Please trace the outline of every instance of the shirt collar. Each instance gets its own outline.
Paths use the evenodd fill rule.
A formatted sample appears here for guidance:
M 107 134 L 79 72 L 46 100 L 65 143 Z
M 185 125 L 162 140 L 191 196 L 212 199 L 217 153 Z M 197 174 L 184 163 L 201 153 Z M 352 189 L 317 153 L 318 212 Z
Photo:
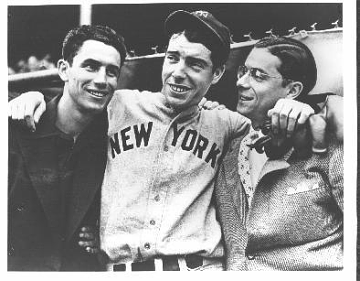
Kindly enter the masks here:
M 177 111 L 172 108 L 167 102 L 165 97 L 162 93 L 161 96 L 161 102 L 163 106 L 164 104 L 164 110 L 171 118 L 175 118 L 179 121 L 184 121 L 188 120 L 197 115 L 200 111 L 200 109 L 198 105 L 194 105 L 181 111 Z

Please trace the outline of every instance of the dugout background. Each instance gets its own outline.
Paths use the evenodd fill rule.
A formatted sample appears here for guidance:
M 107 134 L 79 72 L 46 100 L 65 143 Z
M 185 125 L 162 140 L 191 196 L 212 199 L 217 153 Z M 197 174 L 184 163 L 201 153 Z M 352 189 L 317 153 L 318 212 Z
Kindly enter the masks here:
M 90 19 L 93 24 L 104 24 L 108 25 L 124 36 L 130 54 L 135 57 L 125 70 L 130 73 L 135 67 L 140 75 L 126 87 L 131 88 L 146 88 L 155 91 L 160 85 L 160 74 L 153 71 L 161 69 L 162 57 L 153 56 L 155 45 L 160 53 L 164 50 L 167 40 L 163 30 L 163 22 L 170 12 L 179 9 L 191 11 L 202 9 L 213 13 L 217 18 L 228 26 L 232 32 L 234 42 L 246 42 L 249 38 L 245 36 L 250 33 L 254 39 L 258 39 L 266 35 L 271 28 L 275 35 L 287 35 L 290 29 L 296 26 L 296 31 L 303 30 L 311 31 L 313 23 L 318 31 L 333 28 L 333 23 L 338 20 L 338 25 L 342 27 L 343 16 L 341 3 L 239 3 L 157 3 L 155 4 L 99 4 L 91 5 L 91 11 Z M 18 61 L 26 59 L 30 56 L 44 57 L 47 53 L 54 63 L 60 58 L 61 48 L 61 43 L 67 31 L 80 24 L 81 5 L 62 5 L 14 6 L 8 5 L 7 9 L 8 23 L 8 66 L 14 66 Z M 221 94 L 213 94 L 210 98 L 218 99 L 231 108 L 234 100 L 233 96 L 223 100 Z M 39 86 L 27 86 L 15 88 L 17 92 L 33 89 L 39 89 Z M 147 56 L 152 55 L 152 60 L 136 59 L 137 56 Z M 60 86 L 50 88 L 49 93 L 56 93 Z M 246 56 L 246 46 L 245 51 L 241 56 Z M 141 70 L 137 67 L 141 65 Z
M 291 29 L 295 28 L 295 32 L 332 29 L 337 26 L 342 28 L 342 7 L 341 3 L 230 3 L 155 3 L 151 4 L 114 4 L 70 5 L 14 6 L 8 6 L 8 65 L 11 67 L 21 60 L 27 60 L 31 55 L 41 59 L 46 55 L 55 64 L 60 57 L 61 51 L 61 43 L 67 31 L 84 22 L 82 10 L 86 10 L 90 13 L 84 23 L 105 24 L 113 28 L 124 37 L 128 48 L 128 58 L 122 70 L 118 88 L 124 88 L 156 91 L 161 89 L 161 67 L 163 59 L 162 53 L 165 49 L 168 39 L 164 34 L 163 23 L 167 16 L 173 11 L 183 9 L 190 11 L 201 10 L 206 10 L 212 13 L 230 28 L 233 41 L 238 48 L 232 50 L 225 75 L 218 84 L 210 88 L 207 98 L 219 101 L 231 109 L 235 109 L 237 99 L 235 87 L 235 71 L 239 63 L 244 60 L 254 41 L 249 41 L 250 37 L 255 40 L 270 34 L 279 35 L 288 35 Z M 43 90 L 45 94 L 52 95 L 57 94 L 61 88 L 60 81 L 55 79 L 55 84 L 50 86 L 50 79 L 43 79 L 40 85 L 38 79 L 32 79 L 35 83 L 29 83 L 30 79 L 14 82 L 10 81 L 9 86 L 12 97 L 26 90 Z M 341 56 L 341 38 L 334 51 L 326 56 L 330 58 L 337 54 Z

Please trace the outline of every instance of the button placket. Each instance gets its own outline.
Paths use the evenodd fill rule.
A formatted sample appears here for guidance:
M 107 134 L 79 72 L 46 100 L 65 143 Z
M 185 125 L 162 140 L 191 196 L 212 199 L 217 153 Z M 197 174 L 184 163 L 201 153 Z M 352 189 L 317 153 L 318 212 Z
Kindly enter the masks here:
M 142 237 L 144 253 L 143 252 L 144 256 L 151 256 L 153 251 L 156 251 L 156 240 L 158 236 L 161 226 L 161 221 L 164 211 L 165 198 L 169 188 L 168 184 L 163 183 L 164 175 L 168 175 L 168 170 L 173 164 L 172 158 L 172 154 L 167 152 L 170 150 L 171 140 L 171 127 L 174 121 L 173 119 L 165 130 L 163 136 L 162 141 L 159 145 L 157 160 L 154 163 L 155 167 L 154 168 L 155 173 L 154 174 L 153 180 L 150 186 L 149 203 L 148 202 L 147 214 L 145 217 L 148 226 L 146 232 Z

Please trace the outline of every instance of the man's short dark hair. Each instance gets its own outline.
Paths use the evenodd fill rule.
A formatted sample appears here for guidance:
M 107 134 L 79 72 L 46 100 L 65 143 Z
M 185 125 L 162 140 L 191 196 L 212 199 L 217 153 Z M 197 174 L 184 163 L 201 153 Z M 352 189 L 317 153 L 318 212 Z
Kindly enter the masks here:
M 297 98 L 299 100 L 310 92 L 316 84 L 317 76 L 317 67 L 312 53 L 306 45 L 299 41 L 291 38 L 283 37 L 276 37 L 272 36 L 270 37 L 266 37 L 257 42 L 254 47 L 257 48 L 265 48 L 273 55 L 278 57 L 281 62 L 280 68 L 278 70 L 281 75 L 285 78 L 284 83 L 288 80 L 300 81 L 303 85 L 303 90 Z
M 90 40 L 96 40 L 113 47 L 119 52 L 121 59 L 121 67 L 125 61 L 126 53 L 126 49 L 123 37 L 118 34 L 111 28 L 103 25 L 82 25 L 69 31 L 65 37 L 63 42 L 62 53 L 63 59 L 67 61 L 72 64 L 74 58 L 85 41 Z

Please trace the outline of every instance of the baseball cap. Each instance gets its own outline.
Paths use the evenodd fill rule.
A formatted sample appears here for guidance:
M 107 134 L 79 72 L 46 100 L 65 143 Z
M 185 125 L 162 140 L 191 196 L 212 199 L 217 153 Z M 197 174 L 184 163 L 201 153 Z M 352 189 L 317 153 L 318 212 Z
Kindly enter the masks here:
M 214 44 L 218 45 L 226 60 L 229 54 L 230 50 L 230 32 L 227 26 L 226 26 L 219 21 L 210 13 L 206 11 L 200 11 L 190 12 L 182 10 L 177 10 L 169 15 L 165 21 L 164 25 L 166 34 L 170 36 L 175 33 L 179 32 L 187 28 L 195 28 L 206 31 L 212 37 Z

